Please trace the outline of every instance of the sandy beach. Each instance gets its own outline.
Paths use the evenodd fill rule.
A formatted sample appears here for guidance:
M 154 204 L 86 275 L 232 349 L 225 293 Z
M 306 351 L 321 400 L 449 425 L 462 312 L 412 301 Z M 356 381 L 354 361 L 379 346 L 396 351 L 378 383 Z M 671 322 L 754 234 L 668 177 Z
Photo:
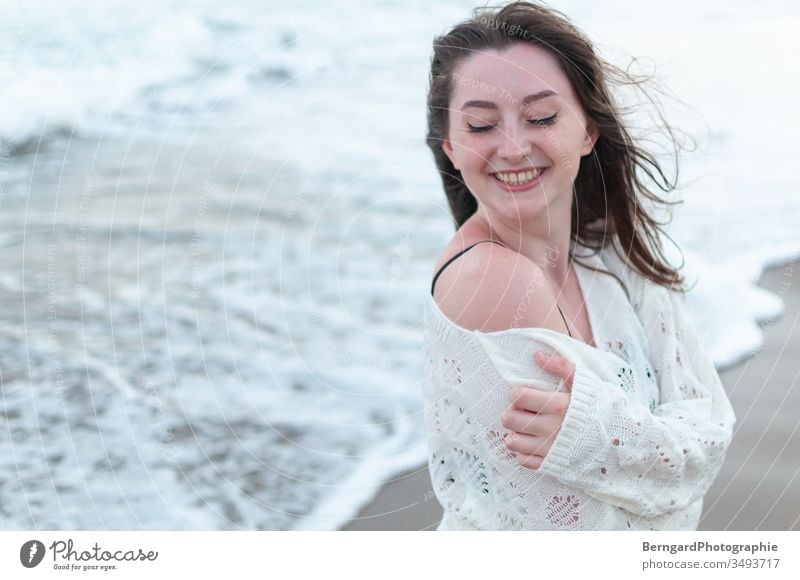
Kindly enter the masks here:
M 720 474 L 706 497 L 699 530 L 762 531 L 800 530 L 800 455 L 800 430 L 797 418 L 800 413 L 800 391 L 797 387 L 800 355 L 800 285 L 794 279 L 800 272 L 798 260 L 764 271 L 758 285 L 773 291 L 785 301 L 785 311 L 781 317 L 763 324 L 765 339 L 759 352 L 737 365 L 721 372 L 720 376 L 737 414 L 733 441 Z M 342 530 L 435 530 L 443 512 L 432 492 L 426 464 L 387 483 L 373 501 Z

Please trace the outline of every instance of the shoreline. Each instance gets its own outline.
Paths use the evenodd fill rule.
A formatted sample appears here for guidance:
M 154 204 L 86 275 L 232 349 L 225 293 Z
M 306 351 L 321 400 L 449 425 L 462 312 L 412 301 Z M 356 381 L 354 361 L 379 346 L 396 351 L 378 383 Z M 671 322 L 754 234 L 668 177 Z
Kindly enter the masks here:
M 792 285 L 793 271 L 800 273 L 799 260 L 797 256 L 785 263 L 766 268 L 756 283 L 781 297 L 785 308 L 781 316 L 762 323 L 763 343 L 755 353 L 736 365 L 718 372 L 735 411 L 737 419 L 733 439 L 721 471 L 705 497 L 704 508 L 698 531 L 753 531 L 800 530 L 800 459 L 791 450 L 800 448 L 800 432 L 797 428 L 797 413 L 800 409 L 800 364 L 800 339 L 800 282 Z M 339 529 L 346 531 L 413 530 L 435 530 L 441 520 L 442 510 L 432 491 L 427 463 L 393 478 L 359 514 Z

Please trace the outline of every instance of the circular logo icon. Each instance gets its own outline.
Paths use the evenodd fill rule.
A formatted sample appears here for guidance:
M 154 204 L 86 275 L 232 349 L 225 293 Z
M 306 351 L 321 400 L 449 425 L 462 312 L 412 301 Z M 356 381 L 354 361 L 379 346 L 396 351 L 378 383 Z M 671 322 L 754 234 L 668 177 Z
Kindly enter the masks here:
M 23 566 L 27 568 L 34 568 L 41 562 L 45 554 L 45 547 L 43 543 L 37 540 L 29 540 L 23 544 L 20 550 L 20 560 Z

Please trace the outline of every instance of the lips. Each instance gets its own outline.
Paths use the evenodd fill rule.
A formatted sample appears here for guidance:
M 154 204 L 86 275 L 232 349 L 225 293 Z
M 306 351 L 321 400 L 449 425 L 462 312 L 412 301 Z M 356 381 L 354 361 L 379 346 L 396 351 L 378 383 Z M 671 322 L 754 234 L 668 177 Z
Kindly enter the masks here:
M 519 170 L 496 172 L 491 174 L 494 179 L 498 182 L 502 189 L 513 192 L 525 190 L 534 187 L 540 183 L 542 176 L 546 174 L 548 167 L 531 167 Z

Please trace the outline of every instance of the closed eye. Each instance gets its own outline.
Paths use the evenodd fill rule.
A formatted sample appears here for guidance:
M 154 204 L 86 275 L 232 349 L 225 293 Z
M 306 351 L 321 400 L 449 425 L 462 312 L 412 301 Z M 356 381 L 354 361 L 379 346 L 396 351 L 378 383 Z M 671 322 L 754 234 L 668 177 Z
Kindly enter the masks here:
M 496 125 L 478 126 L 474 126 L 469 123 L 467 123 L 468 128 L 469 132 L 470 132 L 476 133 L 485 132 L 497 126 Z
M 557 116 L 557 112 L 551 116 L 546 118 L 538 119 L 534 119 L 528 120 L 528 123 L 537 126 L 541 126 L 550 125 L 554 124 Z
M 555 123 L 558 113 L 556 113 L 549 117 L 538 119 L 531 119 L 527 121 L 530 125 L 537 126 L 547 126 L 552 125 Z M 468 131 L 474 133 L 481 133 L 486 132 L 496 127 L 496 125 L 475 126 L 467 122 Z

